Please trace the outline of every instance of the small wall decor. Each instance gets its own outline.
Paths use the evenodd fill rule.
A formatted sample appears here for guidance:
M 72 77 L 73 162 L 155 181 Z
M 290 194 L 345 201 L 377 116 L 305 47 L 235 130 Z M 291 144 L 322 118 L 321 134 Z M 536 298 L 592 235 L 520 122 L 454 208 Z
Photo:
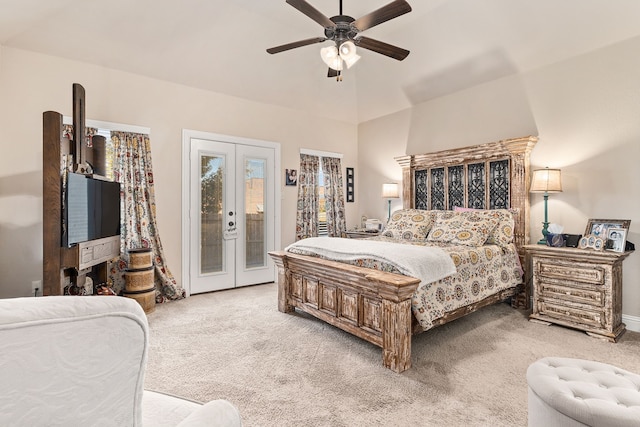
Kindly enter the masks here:
M 290 186 L 296 186 L 297 184 L 297 170 L 293 169 L 286 169 L 285 176 L 285 185 Z
M 346 194 L 346 201 L 349 202 L 354 202 L 354 168 L 350 167 L 346 167 L 346 181 L 347 185 Z

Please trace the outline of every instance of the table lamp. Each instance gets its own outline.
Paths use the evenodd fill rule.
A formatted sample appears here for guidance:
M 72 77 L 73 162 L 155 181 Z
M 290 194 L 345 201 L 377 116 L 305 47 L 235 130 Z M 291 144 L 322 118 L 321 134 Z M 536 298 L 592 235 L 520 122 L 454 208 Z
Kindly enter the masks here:
M 543 238 L 536 243 L 541 244 L 547 244 L 548 226 L 548 194 L 562 192 L 561 175 L 561 169 L 551 169 L 547 168 L 543 169 L 534 170 L 532 178 L 530 192 L 533 193 L 544 193 L 544 219 L 542 232 Z
M 382 190 L 382 198 L 388 198 L 388 220 L 390 219 L 391 207 L 391 198 L 399 198 L 399 191 L 397 183 L 384 183 Z

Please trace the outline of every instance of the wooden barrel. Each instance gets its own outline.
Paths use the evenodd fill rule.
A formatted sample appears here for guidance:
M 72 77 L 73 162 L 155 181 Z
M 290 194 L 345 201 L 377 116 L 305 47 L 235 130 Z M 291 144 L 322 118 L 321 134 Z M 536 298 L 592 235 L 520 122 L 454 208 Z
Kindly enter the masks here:
M 147 314 L 153 312 L 155 309 L 155 286 L 150 289 L 142 291 L 127 292 L 126 290 L 123 294 L 126 297 L 132 298 L 136 300 Z
M 153 264 L 153 256 L 152 249 L 148 248 L 141 248 L 137 249 L 132 249 L 128 250 L 129 258 L 129 269 L 143 269 L 151 267 Z
M 128 292 L 134 292 L 147 291 L 154 287 L 154 267 L 150 265 L 150 267 L 138 269 L 129 269 L 125 270 L 125 290 Z

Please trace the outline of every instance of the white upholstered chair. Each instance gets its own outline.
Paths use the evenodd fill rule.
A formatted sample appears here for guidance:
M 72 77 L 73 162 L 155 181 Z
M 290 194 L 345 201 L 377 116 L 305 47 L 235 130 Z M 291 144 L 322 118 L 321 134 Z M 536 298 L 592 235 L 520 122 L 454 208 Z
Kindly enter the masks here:
M 0 425 L 5 426 L 174 426 L 241 426 L 241 420 L 237 409 L 224 399 L 203 404 L 164 394 L 143 390 L 148 347 L 148 325 L 146 316 L 137 302 L 129 298 L 110 296 L 76 297 L 70 296 L 52 296 L 48 297 L 4 299 L 0 300 Z

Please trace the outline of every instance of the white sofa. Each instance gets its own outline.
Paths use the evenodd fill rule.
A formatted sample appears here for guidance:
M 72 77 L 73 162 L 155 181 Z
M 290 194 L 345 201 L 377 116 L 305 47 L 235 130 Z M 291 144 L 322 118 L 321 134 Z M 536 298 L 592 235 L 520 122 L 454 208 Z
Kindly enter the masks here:
M 223 399 L 203 404 L 160 393 L 143 390 L 148 348 L 148 325 L 146 315 L 136 301 L 128 298 L 111 296 L 76 297 L 72 296 L 53 296 L 49 297 L 4 299 L 0 300 L 0 426 L 154 426 L 241 426 L 241 419 L 236 407 Z

